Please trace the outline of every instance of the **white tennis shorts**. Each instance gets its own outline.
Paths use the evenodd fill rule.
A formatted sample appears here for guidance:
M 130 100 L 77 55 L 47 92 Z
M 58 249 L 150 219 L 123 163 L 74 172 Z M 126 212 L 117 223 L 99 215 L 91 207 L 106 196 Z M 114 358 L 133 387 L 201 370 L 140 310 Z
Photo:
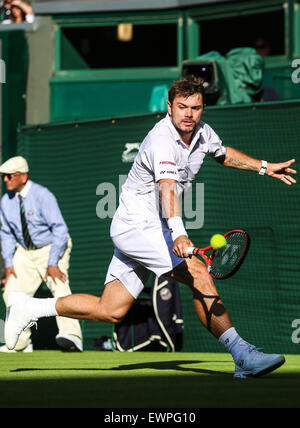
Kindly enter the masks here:
M 120 280 L 129 292 L 134 298 L 138 297 L 148 279 L 150 272 L 152 272 L 159 277 L 164 274 L 171 271 L 177 266 L 182 263 L 185 259 L 178 257 L 172 252 L 173 242 L 170 231 L 165 220 L 159 221 L 144 220 L 140 222 L 127 222 L 123 221 L 119 219 L 113 219 L 111 227 L 111 237 L 115 247 L 114 254 L 108 269 L 105 284 L 106 284 L 116 279 Z

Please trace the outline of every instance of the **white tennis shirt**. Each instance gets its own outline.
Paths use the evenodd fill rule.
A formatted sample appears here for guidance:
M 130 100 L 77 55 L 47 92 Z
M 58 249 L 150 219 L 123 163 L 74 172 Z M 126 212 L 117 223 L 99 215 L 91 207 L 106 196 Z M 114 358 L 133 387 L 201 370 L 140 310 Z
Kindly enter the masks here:
M 127 178 L 122 188 L 122 192 L 120 196 L 120 203 L 115 215 L 115 220 L 119 219 L 127 223 L 135 222 L 146 218 L 159 219 L 161 214 L 159 204 L 159 195 L 157 182 L 162 179 L 166 178 L 176 180 L 178 193 L 180 195 L 190 187 L 198 172 L 206 155 L 216 158 L 225 155 L 226 149 L 223 145 L 219 137 L 209 125 L 202 121 L 197 126 L 190 147 L 188 147 L 181 139 L 168 114 L 167 116 L 156 124 L 144 139 Z

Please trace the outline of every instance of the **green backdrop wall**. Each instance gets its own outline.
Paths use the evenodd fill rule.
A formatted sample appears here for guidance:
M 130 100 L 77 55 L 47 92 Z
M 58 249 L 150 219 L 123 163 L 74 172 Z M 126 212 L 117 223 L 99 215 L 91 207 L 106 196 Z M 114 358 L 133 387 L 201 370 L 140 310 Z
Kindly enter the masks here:
M 204 227 L 190 230 L 190 237 L 199 245 L 207 245 L 213 232 L 223 233 L 234 228 L 245 228 L 251 236 L 251 247 L 245 263 L 235 276 L 227 280 L 217 282 L 220 294 L 238 331 L 245 339 L 270 352 L 298 353 L 300 346 L 300 277 L 300 218 L 300 184 L 289 187 L 278 180 L 223 167 L 207 157 L 192 190 L 196 196 L 196 183 L 204 183 Z M 131 166 L 138 145 L 152 126 L 165 115 L 150 115 L 84 122 L 54 124 L 35 127 L 24 127 L 19 130 L 18 141 L 18 152 L 27 158 L 31 171 L 31 179 L 49 187 L 56 196 L 69 227 L 73 242 L 70 272 L 72 291 L 101 294 L 107 268 L 113 249 L 109 234 L 111 218 L 99 218 L 115 208 L 107 202 L 108 191 L 118 199 L 120 175 L 126 175 Z M 212 107 L 207 109 L 203 117 L 221 136 L 225 145 L 232 146 L 258 158 L 274 162 L 296 158 L 296 169 L 300 158 L 300 101 L 266 103 L 236 107 Z M 189 290 L 180 284 L 185 326 L 184 341 L 184 351 L 206 351 L 223 352 L 223 347 L 199 324 L 193 309 L 193 304 Z M 92 348 L 93 338 L 112 333 L 110 325 L 85 322 L 83 326 L 86 350 Z M 197 209 L 195 196 L 193 209 Z
M 1 57 L 5 63 L 5 76 L 6 84 L 1 84 L 0 99 L 1 105 L 0 109 L 1 113 L 0 142 L 1 158 L 3 161 L 14 155 L 16 148 L 16 132 L 18 123 L 25 123 L 25 99 L 27 74 L 28 56 L 28 48 L 24 30 L 6 31 L 0 31 Z

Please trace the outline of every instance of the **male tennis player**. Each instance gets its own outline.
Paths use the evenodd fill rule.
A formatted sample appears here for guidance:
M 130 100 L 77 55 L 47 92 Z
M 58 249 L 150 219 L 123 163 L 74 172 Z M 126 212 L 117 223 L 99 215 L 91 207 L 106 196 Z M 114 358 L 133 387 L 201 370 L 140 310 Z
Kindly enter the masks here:
M 212 128 L 201 120 L 204 107 L 204 90 L 201 80 L 189 78 L 180 80 L 174 83 L 169 90 L 168 113 L 166 117 L 156 124 L 144 140 L 123 187 L 119 205 L 112 222 L 110 235 L 116 248 L 107 273 L 105 290 L 100 298 L 92 295 L 78 294 L 56 299 L 35 299 L 22 294 L 12 293 L 9 298 L 9 307 L 5 327 L 5 338 L 8 348 L 13 349 L 21 331 L 41 317 L 59 315 L 67 317 L 114 323 L 118 322 L 124 317 L 143 288 L 149 272 L 154 272 L 158 277 L 166 275 L 189 286 L 192 292 L 196 312 L 201 322 L 227 349 L 232 354 L 235 364 L 235 376 L 242 378 L 261 375 L 269 372 L 283 364 L 285 360 L 283 356 L 274 354 L 264 354 L 242 339 L 234 328 L 206 266 L 196 257 L 188 258 L 187 248 L 194 246 L 189 238 L 181 217 L 179 198 L 183 190 L 189 187 L 199 170 L 206 154 L 226 166 L 251 171 L 279 179 L 289 185 L 296 182 L 289 174 L 297 172 L 289 167 L 295 160 L 274 164 L 252 158 L 232 148 L 223 146 L 221 141 Z M 157 200 L 157 187 L 159 191 L 159 204 Z

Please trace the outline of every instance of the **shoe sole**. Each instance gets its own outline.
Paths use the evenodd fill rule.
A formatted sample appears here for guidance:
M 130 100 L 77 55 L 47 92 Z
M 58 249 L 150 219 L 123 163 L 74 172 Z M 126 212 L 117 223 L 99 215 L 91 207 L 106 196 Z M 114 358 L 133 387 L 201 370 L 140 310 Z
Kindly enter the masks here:
M 281 366 L 285 363 L 285 358 L 283 357 L 284 358 L 275 364 L 251 376 L 254 377 L 259 377 L 269 373 L 275 370 Z
M 63 352 L 82 352 L 72 341 L 67 339 L 68 338 L 61 337 L 60 338 L 56 338 L 56 342 Z
M 275 370 L 281 366 L 285 363 L 285 359 L 283 356 L 282 359 L 281 359 L 274 364 L 270 366 L 269 366 L 262 370 L 254 374 L 250 372 L 246 373 L 248 372 L 235 373 L 234 377 L 239 378 L 248 378 L 252 377 L 257 378 L 269 373 Z
M 10 333 L 8 328 L 10 315 L 11 310 L 12 306 L 14 303 L 15 297 L 17 294 L 18 293 L 13 291 L 9 293 L 8 298 L 7 306 L 6 311 L 5 325 L 4 332 L 4 338 L 6 346 L 9 351 L 14 352 L 14 349 L 17 343 L 18 342 L 14 343 L 10 342 L 9 337 L 10 339 Z
M 1 355 L 3 353 L 14 353 L 18 352 L 14 350 L 10 350 L 8 347 L 7 350 L 0 350 Z
M 4 334 L 4 339 L 8 350 L 13 352 L 17 342 L 15 344 L 10 342 L 9 338 L 10 336 L 8 326 L 8 322 L 10 314 L 11 308 L 11 304 L 10 304 L 7 306 L 6 313 L 5 323 Z M 9 301 L 8 299 L 8 303 L 11 303 Z

